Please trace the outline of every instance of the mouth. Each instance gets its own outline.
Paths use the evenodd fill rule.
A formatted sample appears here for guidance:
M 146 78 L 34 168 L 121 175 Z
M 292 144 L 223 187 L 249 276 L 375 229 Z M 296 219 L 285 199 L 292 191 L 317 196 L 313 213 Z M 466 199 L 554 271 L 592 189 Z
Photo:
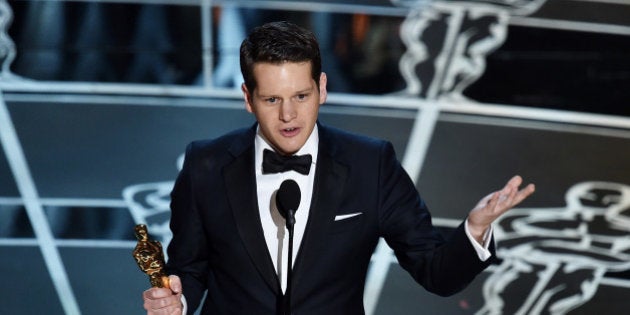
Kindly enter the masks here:
M 281 134 L 286 137 L 292 137 L 298 134 L 300 130 L 300 128 L 296 127 L 290 127 L 292 128 L 287 128 L 281 129 Z

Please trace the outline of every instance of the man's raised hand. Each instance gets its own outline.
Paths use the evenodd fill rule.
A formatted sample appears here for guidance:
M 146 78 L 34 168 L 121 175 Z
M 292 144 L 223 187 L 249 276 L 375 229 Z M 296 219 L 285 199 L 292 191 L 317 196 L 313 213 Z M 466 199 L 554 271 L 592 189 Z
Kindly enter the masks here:
M 519 190 L 519 187 L 523 181 L 521 177 L 517 175 L 509 180 L 503 189 L 496 191 L 481 199 L 477 205 L 470 212 L 468 218 L 468 227 L 471 234 L 477 241 L 481 242 L 483 236 L 492 223 L 501 215 L 520 203 L 534 192 L 535 188 L 534 184 L 530 184 Z

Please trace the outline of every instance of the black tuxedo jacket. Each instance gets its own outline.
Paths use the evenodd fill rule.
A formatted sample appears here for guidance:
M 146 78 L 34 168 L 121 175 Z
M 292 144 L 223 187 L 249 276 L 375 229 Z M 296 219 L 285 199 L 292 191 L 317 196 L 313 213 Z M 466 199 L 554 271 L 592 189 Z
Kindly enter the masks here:
M 432 225 L 428 210 L 412 182 L 397 160 L 390 142 L 364 137 L 319 125 L 319 149 L 311 209 L 304 236 L 293 268 L 292 315 L 364 314 L 363 291 L 369 261 L 380 237 L 384 238 L 393 250 L 401 266 L 426 289 L 440 295 L 450 295 L 464 288 L 489 263 L 480 261 L 461 225 L 446 242 Z M 187 148 L 184 166 L 177 179 L 171 197 L 173 239 L 168 248 L 168 272 L 181 277 L 190 315 L 198 307 L 207 289 L 202 314 L 279 314 L 283 294 L 266 245 L 259 216 L 254 166 L 254 141 L 256 130 L 254 126 L 212 140 L 192 142 Z M 348 219 L 335 221 L 336 216 L 358 212 L 362 214 Z

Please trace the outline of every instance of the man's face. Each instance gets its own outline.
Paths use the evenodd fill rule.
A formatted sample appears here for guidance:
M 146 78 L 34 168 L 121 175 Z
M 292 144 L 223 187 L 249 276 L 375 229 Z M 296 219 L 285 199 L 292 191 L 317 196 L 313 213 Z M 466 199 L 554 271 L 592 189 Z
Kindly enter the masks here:
M 320 85 L 319 90 L 311 75 L 311 66 L 310 62 L 297 63 L 293 62 L 285 62 L 280 64 L 258 63 L 254 65 L 253 73 L 258 87 L 251 94 L 243 84 L 242 88 L 245 98 L 246 110 L 255 115 L 260 127 L 261 132 L 278 153 L 289 155 L 296 153 L 305 143 L 314 128 L 318 115 L 319 106 L 325 102 L 327 94 L 326 87 L 326 77 L 323 72 L 320 77 Z

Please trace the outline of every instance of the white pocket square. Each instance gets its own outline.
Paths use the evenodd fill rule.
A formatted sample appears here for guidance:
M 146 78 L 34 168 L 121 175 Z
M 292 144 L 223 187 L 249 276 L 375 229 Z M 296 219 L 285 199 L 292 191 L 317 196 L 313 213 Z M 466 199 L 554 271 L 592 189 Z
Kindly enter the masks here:
M 351 218 L 362 214 L 362 212 L 355 212 L 357 213 L 352 213 L 340 215 L 335 216 L 335 221 L 339 221 Z

